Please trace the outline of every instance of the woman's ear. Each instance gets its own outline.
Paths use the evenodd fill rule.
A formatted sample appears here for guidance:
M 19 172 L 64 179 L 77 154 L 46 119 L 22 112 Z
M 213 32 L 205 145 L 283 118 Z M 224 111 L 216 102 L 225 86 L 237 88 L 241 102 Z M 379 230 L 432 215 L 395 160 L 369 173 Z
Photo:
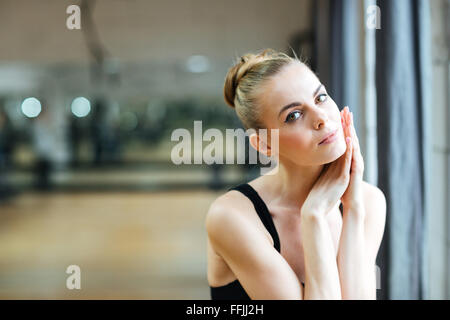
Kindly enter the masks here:
M 256 133 L 252 133 L 249 137 L 249 141 L 252 147 L 259 152 L 262 153 L 268 157 L 271 157 L 271 148 L 267 143 L 267 141 L 265 141 Z

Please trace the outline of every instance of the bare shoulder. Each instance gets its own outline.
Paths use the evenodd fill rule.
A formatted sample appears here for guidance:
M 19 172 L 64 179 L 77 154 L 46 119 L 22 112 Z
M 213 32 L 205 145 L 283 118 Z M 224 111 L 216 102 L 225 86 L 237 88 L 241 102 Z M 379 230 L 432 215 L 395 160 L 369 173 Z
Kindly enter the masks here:
M 238 191 L 233 190 L 215 199 L 208 210 L 206 218 L 206 227 L 211 248 L 225 263 L 234 276 L 233 278 L 238 280 L 251 299 L 282 299 L 286 300 L 303 298 L 303 290 L 295 273 L 288 263 L 271 243 L 258 216 L 252 202 L 248 198 Z M 211 274 L 210 283 L 223 283 L 224 276 L 221 270 L 221 264 L 213 264 L 219 259 L 211 259 L 209 274 Z
M 232 234 L 237 234 L 246 230 L 248 231 L 248 226 L 255 226 L 254 213 L 255 210 L 253 205 L 250 200 L 238 191 L 232 190 L 221 195 L 212 202 L 206 215 L 205 223 L 206 229 L 210 238 L 215 238 L 219 236 L 224 236 L 224 230 Z
M 223 246 L 233 245 L 244 242 L 251 242 L 257 238 L 261 245 L 261 240 L 267 240 L 268 245 L 272 245 L 270 236 L 260 220 L 251 201 L 239 191 L 233 190 L 225 193 L 214 200 L 211 204 L 206 215 L 205 221 L 205 225 L 207 233 L 215 252 L 219 254 L 224 249 Z
M 230 218 L 233 219 L 237 215 L 242 215 L 243 210 L 247 205 L 245 197 L 238 192 L 233 190 L 234 191 L 229 191 L 221 195 L 214 200 L 209 207 L 206 217 L 206 227 L 210 226 L 219 220 Z
M 371 211 L 376 211 L 380 214 L 381 214 L 386 211 L 386 199 L 384 194 L 381 189 L 380 189 L 376 186 L 369 183 L 365 181 L 363 181 L 364 197 L 365 207 Z
M 376 186 L 363 181 L 365 208 L 366 215 L 365 222 L 365 231 L 369 252 L 371 259 L 375 260 L 384 234 L 386 218 L 386 199 L 384 193 Z

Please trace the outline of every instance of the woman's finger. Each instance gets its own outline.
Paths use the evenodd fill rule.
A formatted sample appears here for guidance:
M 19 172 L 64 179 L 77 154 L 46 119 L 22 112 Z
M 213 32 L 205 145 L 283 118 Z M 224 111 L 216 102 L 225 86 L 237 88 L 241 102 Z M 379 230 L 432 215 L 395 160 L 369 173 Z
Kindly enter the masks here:
M 349 110 L 348 106 L 347 106 L 344 111 L 345 111 L 346 130 L 346 134 L 350 136 L 352 140 L 351 148 L 352 150 L 352 154 L 351 165 L 349 170 L 351 175 L 355 173 L 360 171 L 359 168 L 359 159 L 358 152 L 355 140 L 356 138 L 353 131 L 352 130 L 352 123 L 351 114 L 352 114 Z
M 347 105 L 344 109 L 344 114 L 345 124 L 346 134 L 351 137 L 352 135 L 351 136 L 350 126 L 349 113 L 349 109 Z
M 345 137 L 347 147 L 345 155 L 344 164 L 342 168 L 342 173 L 341 171 L 342 176 L 346 182 L 347 182 L 350 175 L 350 171 L 352 160 L 352 141 L 351 137 L 347 137 L 349 136 Z
M 344 138 L 349 136 L 348 134 L 347 125 L 346 108 L 348 107 L 344 107 L 344 109 L 342 109 L 341 114 L 342 123 L 342 127 L 344 131 Z
M 351 136 L 352 137 L 354 152 L 356 151 L 356 154 L 353 155 L 357 156 L 360 149 L 359 146 L 359 142 L 358 138 L 356 134 L 356 130 L 354 129 L 353 118 L 353 113 L 349 111 L 348 106 L 346 109 L 346 114 L 345 116 L 346 120 L 346 124 L 347 134 Z
M 346 138 L 350 136 L 347 129 L 347 124 L 345 114 L 345 108 L 340 112 L 341 116 L 341 120 L 343 131 L 344 136 L 344 140 L 347 146 L 347 143 Z M 348 146 L 346 149 L 346 151 L 348 151 Z

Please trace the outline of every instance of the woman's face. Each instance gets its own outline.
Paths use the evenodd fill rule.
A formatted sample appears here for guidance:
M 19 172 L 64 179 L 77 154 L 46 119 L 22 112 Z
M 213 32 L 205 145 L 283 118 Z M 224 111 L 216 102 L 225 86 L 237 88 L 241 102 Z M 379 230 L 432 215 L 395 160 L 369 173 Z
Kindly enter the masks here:
M 325 164 L 333 161 L 340 157 L 346 150 L 346 145 L 339 110 L 335 102 L 328 96 L 325 88 L 313 72 L 305 65 L 296 61 L 286 66 L 262 85 L 258 100 L 262 109 L 260 114 L 261 120 L 265 125 L 267 129 L 279 129 L 279 162 L 289 161 L 295 164 L 304 166 Z M 331 132 L 337 132 L 334 141 L 327 143 L 319 143 Z

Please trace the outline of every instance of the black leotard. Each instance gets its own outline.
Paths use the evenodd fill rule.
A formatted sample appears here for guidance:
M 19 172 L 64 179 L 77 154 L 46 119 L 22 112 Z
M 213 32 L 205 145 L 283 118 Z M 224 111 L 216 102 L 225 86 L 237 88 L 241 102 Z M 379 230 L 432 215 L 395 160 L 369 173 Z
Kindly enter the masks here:
M 281 253 L 280 248 L 280 242 L 278 234 L 268 209 L 266 205 L 254 188 L 247 183 L 243 183 L 228 190 L 235 190 L 239 191 L 249 198 L 252 202 L 258 215 L 274 241 L 274 246 L 277 251 Z M 211 300 L 251 300 L 245 290 L 240 283 L 238 279 L 237 279 L 223 286 L 215 287 L 210 286 Z M 341 203 L 340 208 L 342 213 L 342 205 Z M 302 284 L 304 286 L 303 281 Z

